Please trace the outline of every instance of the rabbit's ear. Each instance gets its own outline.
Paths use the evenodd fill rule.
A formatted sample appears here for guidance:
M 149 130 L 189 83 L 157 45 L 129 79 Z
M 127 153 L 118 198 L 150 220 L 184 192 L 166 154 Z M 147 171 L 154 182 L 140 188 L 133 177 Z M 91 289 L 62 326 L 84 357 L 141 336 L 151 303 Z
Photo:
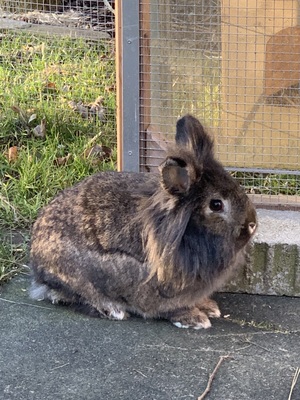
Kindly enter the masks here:
M 161 173 L 163 188 L 173 195 L 187 193 L 193 180 L 195 175 L 193 170 L 183 159 L 175 157 L 167 157 L 165 161 L 160 165 L 159 169 Z
M 175 135 L 176 144 L 183 146 L 194 152 L 197 158 L 201 158 L 212 155 L 213 147 L 213 142 L 198 119 L 190 115 L 186 115 L 177 121 L 176 130 L 176 137 Z

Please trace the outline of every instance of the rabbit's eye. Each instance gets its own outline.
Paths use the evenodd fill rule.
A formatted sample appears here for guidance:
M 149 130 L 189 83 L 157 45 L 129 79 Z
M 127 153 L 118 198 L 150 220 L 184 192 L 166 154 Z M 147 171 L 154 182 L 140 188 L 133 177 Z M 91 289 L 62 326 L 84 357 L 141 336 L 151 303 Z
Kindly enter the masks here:
M 210 202 L 209 207 L 211 211 L 216 212 L 220 212 L 224 210 L 224 205 L 222 201 L 223 200 L 217 199 L 211 199 Z

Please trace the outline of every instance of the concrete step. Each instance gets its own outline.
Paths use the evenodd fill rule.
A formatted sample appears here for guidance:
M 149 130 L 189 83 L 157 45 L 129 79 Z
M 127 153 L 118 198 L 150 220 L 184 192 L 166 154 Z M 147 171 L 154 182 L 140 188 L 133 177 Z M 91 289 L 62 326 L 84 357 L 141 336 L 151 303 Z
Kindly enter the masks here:
M 300 296 L 300 212 L 292 211 L 282 211 L 257 209 L 259 226 L 249 259 L 249 263 L 241 270 L 232 282 L 226 286 L 226 291 L 241 292 L 255 294 L 275 295 Z

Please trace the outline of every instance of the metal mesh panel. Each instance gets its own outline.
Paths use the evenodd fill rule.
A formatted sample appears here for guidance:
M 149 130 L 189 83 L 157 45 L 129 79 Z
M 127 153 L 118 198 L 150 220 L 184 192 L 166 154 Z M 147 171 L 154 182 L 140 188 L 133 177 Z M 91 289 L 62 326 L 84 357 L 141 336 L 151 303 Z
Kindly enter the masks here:
M 15 0 L 10 1 L 0 0 L 0 76 L 1 82 L 0 105 L 1 113 L 0 120 L 1 130 L 0 137 L 2 148 L 6 143 L 8 147 L 15 145 L 21 149 L 25 138 L 33 138 L 50 135 L 60 138 L 67 135 L 84 136 L 92 141 L 90 147 L 98 143 L 109 146 L 109 155 L 115 152 L 116 142 L 115 97 L 116 84 L 115 80 L 114 1 L 54 0 Z M 65 142 L 58 150 L 58 159 L 68 155 L 68 146 Z M 43 118 L 47 126 L 47 132 L 43 135 L 34 128 L 41 129 Z
M 185 0 L 180 2 L 173 0 L 140 0 L 141 107 L 141 170 L 155 170 L 163 158 L 165 145 L 174 138 L 174 129 L 177 118 L 186 113 L 193 113 L 214 133 L 217 156 L 235 175 L 247 189 L 249 193 L 264 195 L 276 195 L 278 202 L 288 201 L 288 195 L 299 195 L 300 183 L 298 168 L 299 163 L 300 125 L 300 29 L 298 25 L 300 8 L 299 1 L 293 0 L 264 1 L 248 0 Z

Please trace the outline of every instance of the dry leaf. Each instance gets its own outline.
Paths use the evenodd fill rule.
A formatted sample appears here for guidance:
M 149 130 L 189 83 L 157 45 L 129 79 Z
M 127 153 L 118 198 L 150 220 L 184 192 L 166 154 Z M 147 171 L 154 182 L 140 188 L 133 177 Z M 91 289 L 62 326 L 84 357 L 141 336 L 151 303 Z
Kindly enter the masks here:
M 110 85 L 112 86 L 107 86 L 105 87 L 105 91 L 109 93 L 111 92 L 115 92 L 116 90 L 116 86 L 114 85 Z
M 61 166 L 66 165 L 72 156 L 72 155 L 73 154 L 69 153 L 65 156 L 56 158 L 54 161 L 54 164 L 58 166 Z
M 28 54 L 31 55 L 35 54 L 40 53 L 44 54 L 45 48 L 45 43 L 40 44 L 42 45 L 35 45 L 37 46 L 29 45 L 23 47 L 23 51 Z
M 14 105 L 10 107 L 12 108 L 11 109 L 15 112 L 19 114 L 21 122 L 26 125 L 27 125 L 28 120 L 27 113 L 19 107 Z
M 10 163 L 15 162 L 17 160 L 18 156 L 18 148 L 17 146 L 13 146 L 8 149 L 8 151 L 7 158 Z
M 103 102 L 104 98 L 100 95 L 95 101 L 86 105 L 81 101 L 77 102 L 73 101 L 69 101 L 68 104 L 72 109 L 80 114 L 82 118 L 86 119 L 91 116 L 95 116 L 101 121 L 104 119 L 106 110 L 103 106 Z
M 57 93 L 57 88 L 55 83 L 53 82 L 47 82 L 43 88 L 43 91 L 44 93 L 53 94 Z
M 47 66 L 43 71 L 44 74 L 47 75 L 54 75 L 54 74 L 58 75 L 62 75 L 66 73 L 65 66 L 63 65 L 50 65 L 52 66 Z
M 88 159 L 93 159 L 93 161 L 98 162 L 102 162 L 102 161 L 110 159 L 112 154 L 112 150 L 109 147 L 96 144 L 97 145 L 91 146 L 93 147 L 87 148 L 84 152 L 84 157 Z
M 38 125 L 32 130 L 34 135 L 34 136 L 42 138 L 44 138 L 46 134 L 46 118 L 44 117 L 41 121 L 40 125 Z
M 45 86 L 45 88 L 50 89 L 56 89 L 56 84 L 53 82 L 47 82 Z
M 77 103 L 73 101 L 69 101 L 68 104 L 72 109 L 80 114 L 82 118 L 87 119 L 89 115 L 89 112 L 88 107 L 83 105 L 82 101 L 77 102 Z
M 104 96 L 98 96 L 95 101 L 91 103 L 87 106 L 92 107 L 102 106 L 104 98 L 102 97 Z
M 37 115 L 35 114 L 31 114 L 28 120 L 28 124 L 29 123 L 36 119 L 37 117 Z
M 17 113 L 20 113 L 21 111 L 21 109 L 17 106 L 13 105 L 12 107 L 11 105 L 11 109 Z
M 62 87 L 61 91 L 64 93 L 66 93 L 70 91 L 71 90 L 71 86 L 66 84 Z
M 103 102 L 104 98 L 101 96 L 99 96 L 94 102 L 89 104 L 90 110 L 90 114 L 93 115 L 97 116 L 97 117 L 101 122 L 104 118 L 105 114 L 105 109 L 103 106 Z

